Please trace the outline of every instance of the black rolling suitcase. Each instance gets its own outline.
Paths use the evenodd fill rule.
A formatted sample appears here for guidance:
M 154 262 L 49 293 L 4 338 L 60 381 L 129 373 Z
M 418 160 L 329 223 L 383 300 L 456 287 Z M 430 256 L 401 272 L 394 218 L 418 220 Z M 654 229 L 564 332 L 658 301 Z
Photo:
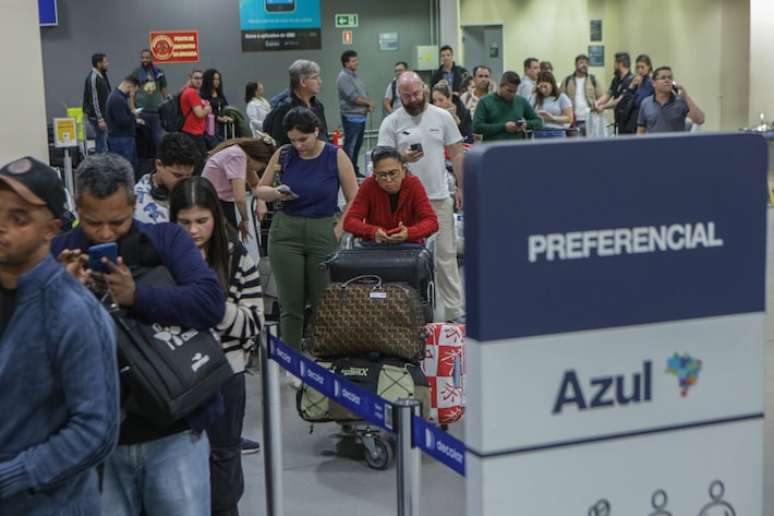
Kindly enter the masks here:
M 382 245 L 371 244 L 351 249 L 340 250 L 325 262 L 324 266 L 328 268 L 331 282 L 344 283 L 356 277 L 371 275 L 379 276 L 385 284 L 394 283 L 407 284 L 418 291 L 423 304 L 423 311 L 427 323 L 433 321 L 435 302 L 433 257 L 427 248 L 418 244 Z

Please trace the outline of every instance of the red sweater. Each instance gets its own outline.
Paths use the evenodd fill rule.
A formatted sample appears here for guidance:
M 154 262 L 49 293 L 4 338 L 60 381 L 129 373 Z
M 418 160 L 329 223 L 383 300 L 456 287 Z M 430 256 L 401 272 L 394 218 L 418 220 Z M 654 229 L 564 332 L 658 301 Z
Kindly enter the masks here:
M 421 181 L 416 176 L 406 175 L 400 188 L 397 210 L 391 213 L 389 194 L 380 187 L 373 176 L 367 178 L 361 185 L 344 221 L 344 230 L 362 239 L 374 240 L 376 231 L 381 228 L 387 231 L 398 227 L 401 221 L 408 229 L 407 242 L 420 243 L 438 230 L 438 220 Z

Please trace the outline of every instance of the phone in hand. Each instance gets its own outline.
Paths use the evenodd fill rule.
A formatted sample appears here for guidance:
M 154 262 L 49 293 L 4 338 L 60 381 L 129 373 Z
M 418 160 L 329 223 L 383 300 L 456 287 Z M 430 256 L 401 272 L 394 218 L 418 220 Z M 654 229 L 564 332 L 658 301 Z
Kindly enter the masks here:
M 102 257 L 106 258 L 113 263 L 117 263 L 118 253 L 118 247 L 116 242 L 96 245 L 89 247 L 88 252 L 88 265 L 91 270 L 102 273 L 109 273 L 109 271 L 105 264 L 102 263 Z
M 289 186 L 285 184 L 280 184 L 276 189 L 278 192 L 284 195 L 289 196 L 291 200 L 294 200 L 299 198 L 299 196 L 291 190 Z
M 401 232 L 402 229 L 399 227 L 397 227 L 386 231 L 387 236 L 391 236 Z
M 420 143 L 414 143 L 409 146 L 410 150 L 414 152 L 422 152 L 423 150 L 422 144 Z
M 680 90 L 679 86 L 677 82 L 673 81 L 672 88 L 672 90 L 675 95 L 679 95 Z

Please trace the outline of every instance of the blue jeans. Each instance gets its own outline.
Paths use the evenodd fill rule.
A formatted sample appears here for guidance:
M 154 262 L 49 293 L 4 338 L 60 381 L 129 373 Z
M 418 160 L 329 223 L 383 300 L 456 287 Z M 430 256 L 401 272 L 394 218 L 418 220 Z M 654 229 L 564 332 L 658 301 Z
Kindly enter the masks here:
M 196 435 L 190 432 L 183 432 L 145 443 L 119 446 L 105 463 L 102 496 L 102 516 L 137 516 L 144 510 L 145 516 L 210 516 L 211 506 L 209 457 L 210 452 L 208 439 L 205 433 Z
M 133 168 L 134 169 L 137 165 L 137 155 L 136 142 L 134 137 L 120 137 L 110 136 L 108 139 L 108 145 L 110 152 L 120 155 L 129 161 Z
M 89 119 L 89 123 L 94 131 L 95 135 L 95 152 L 99 154 L 108 152 L 108 146 L 107 142 L 108 138 L 108 133 L 107 129 L 100 129 L 97 121 Z
M 355 169 L 356 174 L 360 174 L 358 163 L 359 154 L 363 141 L 365 129 L 365 122 L 352 122 L 346 119 L 346 117 L 342 117 L 342 122 L 344 133 L 344 150 L 352 162 Z

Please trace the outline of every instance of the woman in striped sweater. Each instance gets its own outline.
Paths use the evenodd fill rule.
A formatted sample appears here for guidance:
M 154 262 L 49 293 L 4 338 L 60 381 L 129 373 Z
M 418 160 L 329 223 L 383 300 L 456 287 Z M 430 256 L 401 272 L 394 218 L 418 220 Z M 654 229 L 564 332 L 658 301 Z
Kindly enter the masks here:
M 241 462 L 241 437 L 245 407 L 245 385 L 244 372 L 248 351 L 260 333 L 263 319 L 263 302 L 258 268 L 236 236 L 236 232 L 227 223 L 215 189 L 207 179 L 200 177 L 190 177 L 179 182 L 170 194 L 170 220 L 182 226 L 191 236 L 210 266 L 217 274 L 226 296 L 226 314 L 218 327 L 224 351 L 235 373 L 234 378 L 221 388 L 225 403 L 225 414 L 207 429 L 211 448 L 211 467 L 212 515 L 236 515 L 238 502 L 243 492 L 244 483 Z

